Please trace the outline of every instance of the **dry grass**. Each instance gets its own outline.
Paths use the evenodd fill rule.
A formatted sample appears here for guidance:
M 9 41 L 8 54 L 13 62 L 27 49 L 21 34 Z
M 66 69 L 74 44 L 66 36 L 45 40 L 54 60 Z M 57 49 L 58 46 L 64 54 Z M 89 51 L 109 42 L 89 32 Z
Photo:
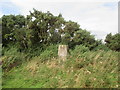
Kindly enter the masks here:
M 19 87 L 21 86 L 17 84 L 11 81 L 19 81 L 18 83 L 22 82 L 20 83 L 26 82 L 26 80 L 28 80 L 26 84 L 23 85 L 26 85 L 21 87 L 27 88 L 26 87 L 44 88 L 48 87 L 46 88 L 117 88 L 118 86 L 118 71 L 117 73 L 118 61 L 117 52 L 106 52 L 102 51 L 100 52 L 89 52 L 82 54 L 80 54 L 78 58 L 78 56 L 71 56 L 65 61 L 60 60 L 56 58 L 52 58 L 44 63 L 40 62 L 40 58 L 38 57 L 33 58 L 32 60 L 26 63 L 26 65 L 23 64 L 23 67 L 21 69 L 25 68 L 24 71 L 23 73 L 22 71 L 23 76 L 22 74 L 23 79 L 18 79 L 22 77 L 18 75 L 20 71 L 17 69 L 16 69 L 18 73 L 15 75 L 16 71 L 12 71 L 14 72 L 8 77 L 17 77 L 14 79 L 5 78 L 5 81 L 3 81 L 7 84 L 3 87 L 12 87 L 9 85 L 12 85 L 14 87 Z M 77 67 L 82 63 L 83 63 L 83 67 Z M 29 79 L 28 77 L 29 74 Z M 25 81 L 24 79 L 25 77 Z M 86 62 L 87 61 L 89 62 Z M 10 83 L 12 84 L 9 84 Z
M 34 75 L 38 70 L 40 66 L 40 61 L 36 60 L 32 60 L 29 62 L 28 63 L 26 67 L 26 70 L 30 72 L 31 72 L 32 75 Z

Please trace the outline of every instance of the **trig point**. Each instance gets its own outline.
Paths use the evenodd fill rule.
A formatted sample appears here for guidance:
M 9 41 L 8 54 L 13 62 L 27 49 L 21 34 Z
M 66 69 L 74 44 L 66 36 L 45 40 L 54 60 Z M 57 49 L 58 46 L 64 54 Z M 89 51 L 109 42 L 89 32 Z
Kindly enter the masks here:
M 67 56 L 68 52 L 68 46 L 66 45 L 59 45 L 58 50 L 58 55 L 60 59 L 65 60 Z

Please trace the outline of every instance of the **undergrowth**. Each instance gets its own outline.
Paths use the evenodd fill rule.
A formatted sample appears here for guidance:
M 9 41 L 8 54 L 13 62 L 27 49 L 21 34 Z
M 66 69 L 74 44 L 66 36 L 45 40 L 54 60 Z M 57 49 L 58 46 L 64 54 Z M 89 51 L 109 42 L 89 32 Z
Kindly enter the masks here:
M 118 88 L 118 58 L 119 52 L 102 50 L 92 51 L 90 51 L 87 47 L 81 46 L 75 46 L 77 47 L 73 50 L 70 50 L 70 52 L 66 60 L 64 61 L 61 60 L 57 58 L 57 45 L 51 45 L 42 52 L 39 56 L 35 56 L 31 58 L 27 61 L 16 67 L 16 66 L 10 70 L 6 72 L 5 70 L 3 73 L 3 88 Z M 16 61 L 23 60 L 27 59 L 25 55 L 22 53 L 17 52 L 17 50 L 12 48 L 12 50 L 9 50 L 4 53 L 3 60 L 9 60 L 6 62 L 12 62 L 12 60 Z M 3 65 L 4 66 L 8 64 Z

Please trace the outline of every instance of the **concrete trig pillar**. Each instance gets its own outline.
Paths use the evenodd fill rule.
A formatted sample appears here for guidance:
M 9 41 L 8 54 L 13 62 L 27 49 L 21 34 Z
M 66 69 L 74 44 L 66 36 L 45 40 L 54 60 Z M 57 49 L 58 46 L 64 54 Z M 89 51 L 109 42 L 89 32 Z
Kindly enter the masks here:
M 58 57 L 63 60 L 65 60 L 68 54 L 68 45 L 59 45 L 58 50 Z

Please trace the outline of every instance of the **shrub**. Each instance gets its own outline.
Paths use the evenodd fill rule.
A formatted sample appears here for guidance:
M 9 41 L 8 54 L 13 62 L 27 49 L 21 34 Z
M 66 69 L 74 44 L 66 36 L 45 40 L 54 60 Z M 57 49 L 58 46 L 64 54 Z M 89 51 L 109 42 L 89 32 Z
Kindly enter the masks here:
M 52 45 L 48 46 L 41 54 L 40 57 L 42 61 L 45 61 L 50 59 L 54 57 L 54 58 L 57 57 L 57 48 L 58 50 L 57 45 Z
M 106 45 L 102 44 L 98 46 L 93 49 L 93 51 L 104 50 L 105 51 L 109 51 L 110 50 Z
M 25 52 L 29 58 L 36 57 L 34 56 L 39 56 L 44 50 L 44 48 L 40 46 L 38 47 L 37 45 L 36 47 L 32 47 L 25 51 Z
M 81 53 L 89 52 L 90 51 L 89 48 L 82 45 L 77 45 L 73 51 L 71 51 L 71 53 L 74 57 L 75 54 L 76 56 L 80 54 Z

